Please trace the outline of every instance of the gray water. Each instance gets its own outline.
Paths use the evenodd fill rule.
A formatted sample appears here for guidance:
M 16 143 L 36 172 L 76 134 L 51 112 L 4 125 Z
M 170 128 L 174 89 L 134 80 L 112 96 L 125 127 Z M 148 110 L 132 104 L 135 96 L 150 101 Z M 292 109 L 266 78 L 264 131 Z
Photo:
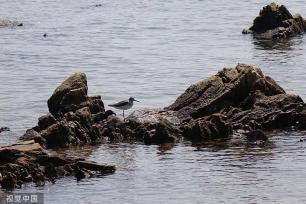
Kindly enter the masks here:
M 239 1 L 171 0 L 73 0 L 5 0 L 0 0 L 0 18 L 20 20 L 24 23 L 24 27 L 10 28 L 0 28 L 0 125 L 11 127 L 11 132 L 0 133 L 0 146 L 15 142 L 24 131 L 36 124 L 38 117 L 48 112 L 46 102 L 57 85 L 74 72 L 81 71 L 87 73 L 90 95 L 101 95 L 105 105 L 133 96 L 142 101 L 134 108 L 153 107 L 163 107 L 173 102 L 189 85 L 216 73 L 221 68 L 235 66 L 238 62 L 258 66 L 268 75 L 272 77 L 288 92 L 298 94 L 306 101 L 306 59 L 305 55 L 306 43 L 302 35 L 281 44 L 272 45 L 254 40 L 250 35 L 241 35 L 241 30 L 249 26 L 261 7 L 269 2 L 262 0 Z M 306 138 L 306 132 L 274 132 L 270 145 L 264 148 L 252 147 L 232 147 L 223 142 L 216 147 L 208 144 L 201 147 L 195 147 L 187 143 L 179 144 L 173 147 L 146 146 L 139 144 L 116 144 L 62 151 L 67 154 L 85 157 L 100 162 L 115 164 L 118 170 L 115 174 L 102 178 L 85 179 L 78 183 L 74 178 L 65 178 L 44 187 L 36 187 L 29 183 L 17 192 L 44 192 L 46 203 L 122 203 L 305 203 L 306 169 L 305 142 L 299 142 L 299 138 Z M 290 11 L 306 16 L 306 5 L 304 0 L 277 1 L 286 5 Z M 45 39 L 43 33 L 49 34 Z

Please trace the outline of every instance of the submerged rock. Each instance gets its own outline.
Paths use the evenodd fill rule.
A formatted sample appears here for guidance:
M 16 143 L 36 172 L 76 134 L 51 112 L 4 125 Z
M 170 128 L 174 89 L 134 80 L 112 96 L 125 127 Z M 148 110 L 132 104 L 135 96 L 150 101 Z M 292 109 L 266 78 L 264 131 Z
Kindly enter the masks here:
M 247 139 L 251 144 L 262 145 L 268 140 L 268 136 L 261 130 L 254 130 L 252 131 L 247 133 Z
M 32 140 L 18 143 L 0 148 L 0 184 L 3 189 L 12 189 L 20 186 L 26 182 L 33 182 L 39 185 L 43 185 L 47 182 L 54 182 L 56 178 L 64 176 L 73 176 L 78 177 L 75 171 L 82 171 L 91 176 L 103 175 L 115 172 L 115 167 L 111 165 L 98 164 L 98 163 L 71 158 L 65 158 L 58 156 L 48 154 L 39 144 Z
M 259 16 L 254 19 L 253 24 L 249 29 L 242 30 L 244 34 L 253 33 L 256 38 L 263 39 L 283 39 L 299 35 L 304 33 L 306 29 L 306 21 L 299 14 L 293 15 L 289 12 L 287 8 L 283 5 L 279 6 L 275 3 L 270 3 L 272 4 L 266 6 L 260 11 Z
M 6 127 L 0 127 L 0 133 L 6 131 L 10 131 L 10 128 Z
M 4 19 L 0 19 L 0 27 L 9 26 L 23 26 L 23 23 L 13 20 Z

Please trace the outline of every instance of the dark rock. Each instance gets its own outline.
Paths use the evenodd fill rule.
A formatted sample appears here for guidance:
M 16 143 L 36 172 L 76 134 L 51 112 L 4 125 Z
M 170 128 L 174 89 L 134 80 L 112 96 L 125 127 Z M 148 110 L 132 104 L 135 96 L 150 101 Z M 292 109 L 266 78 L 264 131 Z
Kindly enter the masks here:
M 87 173 L 86 175 L 94 176 L 113 173 L 115 170 L 115 166 L 86 161 L 81 161 L 80 159 L 70 158 L 65 158 L 54 155 L 50 155 L 37 143 L 33 141 L 26 141 L 14 144 L 13 145 L 0 148 L 0 184 L 3 189 L 12 189 L 21 185 L 26 182 L 32 182 L 32 181 L 38 185 L 43 185 L 47 182 L 52 182 L 53 184 L 58 177 L 67 175 L 70 176 L 80 176 L 75 173 L 79 171 Z
M 43 156 L 39 156 L 35 161 L 39 164 L 45 166 L 50 165 L 48 164 L 53 164 L 55 166 L 63 166 L 70 163 L 69 160 L 63 158 L 59 156 L 41 155 Z
M 255 131 L 248 132 L 247 135 L 247 140 L 250 142 L 263 141 L 267 141 L 268 139 L 267 135 L 261 130 L 253 130 Z
M 165 118 L 161 117 L 157 119 L 150 115 L 151 117 L 150 119 L 142 121 L 138 120 L 138 118 L 130 117 L 129 116 L 126 120 L 122 120 L 115 116 L 109 116 L 102 126 L 102 132 L 101 134 L 105 137 L 109 138 L 110 141 L 115 142 L 127 142 L 138 141 L 143 142 L 146 144 L 155 144 L 172 143 L 176 141 L 177 137 L 181 137 L 181 130 L 174 124 L 170 122 Z M 142 117 L 139 115 L 140 119 Z
M 0 129 L 0 133 L 5 131 L 9 131 L 11 130 L 7 127 L 1 127 Z
M 77 145 L 102 141 L 104 139 L 101 128 L 103 127 L 99 123 L 106 119 L 108 116 L 113 114 L 112 110 L 105 112 L 104 105 L 100 96 L 87 96 L 87 92 L 88 90 L 86 76 L 84 73 L 76 73 L 67 79 L 58 87 L 56 89 L 48 101 L 48 105 L 50 113 L 39 118 L 38 125 L 26 131 L 26 133 L 19 139 L 26 140 L 31 140 L 33 139 L 40 144 L 49 148 L 66 147 L 72 145 Z
M 88 89 L 87 84 L 87 79 L 85 74 L 83 73 L 75 73 L 75 74 L 66 79 L 60 86 L 58 86 L 48 101 L 49 112 L 56 116 L 62 114 L 60 113 L 65 113 L 74 108 L 73 106 L 77 106 L 83 102 L 86 101 L 87 97 L 87 93 Z
M 192 85 L 180 96 L 177 99 L 173 104 L 165 109 L 170 110 L 177 111 L 179 118 L 186 118 L 190 117 L 194 118 L 198 118 L 211 115 L 220 111 L 225 108 L 232 107 L 239 107 L 244 100 L 257 90 L 266 95 L 274 95 L 284 93 L 284 91 L 281 87 L 277 85 L 275 81 L 269 77 L 264 76 L 260 69 L 250 66 L 242 64 L 238 64 L 236 68 L 230 69 L 224 69 L 220 71 L 214 76 L 210 77 L 206 80 L 201 81 L 194 85 Z
M 20 137 L 20 140 L 32 140 L 36 137 L 40 137 L 40 135 L 36 130 L 35 131 L 33 127 L 32 129 L 30 129 L 26 130 L 25 134 Z
M 76 164 L 79 168 L 84 169 L 86 169 L 92 171 L 100 172 L 105 174 L 106 173 L 111 173 L 115 172 L 115 167 L 112 165 L 103 164 L 99 164 L 95 162 L 87 161 L 78 161 Z
M 47 148 L 51 148 L 58 147 L 68 146 L 69 142 L 70 140 L 71 142 L 70 133 L 70 129 L 69 122 L 65 121 L 60 121 L 53 125 L 52 125 L 45 130 L 41 132 L 41 136 L 46 140 Z
M 230 123 L 226 122 L 226 116 L 219 114 L 215 114 L 207 118 L 201 118 L 194 120 L 193 120 L 186 124 L 183 128 L 183 135 L 188 139 L 194 142 L 199 142 L 207 140 L 212 139 L 226 138 L 232 135 L 233 132 L 232 127 Z
M 79 180 L 86 178 L 84 177 L 88 176 L 85 171 L 77 167 L 76 169 L 75 167 L 74 173 L 77 180 L 77 181 L 81 181 Z
M 17 185 L 17 179 L 15 175 L 13 173 L 9 172 L 3 176 L 2 180 L 0 180 L 1 187 L 4 189 L 14 189 Z
M 259 16 L 255 18 L 252 26 L 248 29 L 244 29 L 243 32 L 244 34 L 253 33 L 256 38 L 265 39 L 282 39 L 295 36 L 304 33 L 306 29 L 305 28 L 306 24 L 304 19 L 299 15 L 293 15 L 288 11 L 286 7 L 282 5 L 280 6 L 274 3 L 272 3 L 264 7 L 260 12 Z
M 56 169 L 53 163 L 51 163 L 47 165 L 44 170 L 44 174 L 53 184 L 55 181 L 55 180 L 58 176 Z
M 111 110 L 107 110 L 105 113 L 106 117 L 107 119 L 107 117 L 113 115 L 117 115 Z
M 183 135 L 187 138 L 193 141 L 201 141 L 207 139 L 219 138 L 221 136 L 228 137 L 234 132 L 240 129 L 247 131 L 258 130 L 269 130 L 282 129 L 287 127 L 294 126 L 301 128 L 306 127 L 306 106 L 302 99 L 298 96 L 286 93 L 274 80 L 262 73 L 260 69 L 252 67 L 247 65 L 239 64 L 236 68 L 219 71 L 216 75 L 209 78 L 189 87 L 173 104 L 165 109 L 175 111 L 177 116 L 183 120 Z M 211 119 L 214 115 L 215 119 Z
M 148 125 L 147 130 L 149 130 L 149 134 L 144 134 L 144 138 L 143 139 L 145 144 L 149 145 L 151 144 L 155 144 L 174 143 L 177 139 L 177 138 L 181 133 L 182 132 L 167 120 L 166 119 L 162 119 L 156 123 L 151 123 L 153 124 Z
M 48 115 L 41 116 L 38 120 L 38 125 L 40 128 L 40 130 L 44 130 L 48 128 L 50 126 L 56 123 L 56 119 L 54 117 L 51 113 L 46 114 Z

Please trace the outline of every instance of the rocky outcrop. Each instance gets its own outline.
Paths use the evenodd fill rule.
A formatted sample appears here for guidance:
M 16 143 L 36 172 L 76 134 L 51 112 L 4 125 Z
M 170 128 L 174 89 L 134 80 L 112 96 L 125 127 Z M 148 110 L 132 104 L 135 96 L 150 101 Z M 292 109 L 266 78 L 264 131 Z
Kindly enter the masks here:
M 272 78 L 264 75 L 260 69 L 244 64 L 239 64 L 234 68 L 225 68 L 217 73 L 217 74 L 190 86 L 183 94 L 178 97 L 174 103 L 162 110 L 138 110 L 130 116 L 124 121 L 115 116 L 108 117 L 105 121 L 100 122 L 102 129 L 100 129 L 102 135 L 112 141 L 140 141 L 146 144 L 154 144 L 171 143 L 179 141 L 183 138 L 195 142 L 200 142 L 212 139 L 229 138 L 234 134 L 239 135 L 251 143 L 262 144 L 266 141 L 267 137 L 264 138 L 262 132 L 271 130 L 288 128 L 293 126 L 302 129 L 306 128 L 306 106 L 302 99 L 296 95 L 286 93 Z
M 64 81 L 61 85 L 57 87 L 51 97 L 49 98 L 48 103 L 49 112 L 54 115 L 56 116 L 60 116 L 70 111 L 75 111 L 75 110 L 80 108 L 81 103 L 86 101 L 87 99 L 87 91 L 88 93 L 87 80 L 86 75 L 83 73 L 75 73 Z
M 306 129 L 306 105 L 299 96 L 287 93 L 271 78 L 263 74 L 260 69 L 244 64 L 239 64 L 233 68 L 224 68 L 215 75 L 190 86 L 184 93 L 179 96 L 173 104 L 163 109 L 145 109 L 136 111 L 124 120 L 109 110 L 105 111 L 103 103 L 100 96 L 87 96 L 88 90 L 86 76 L 82 73 L 76 73 L 63 82 L 54 92 L 48 101 L 49 113 L 38 119 L 38 125 L 26 131 L 22 138 L 24 142 L 0 149 L 0 183 L 3 188 L 12 188 L 28 181 L 40 182 L 53 181 L 58 177 L 65 175 L 74 175 L 78 180 L 87 176 L 115 171 L 113 166 L 101 165 L 95 163 L 77 159 L 63 158 L 59 156 L 46 154 L 45 148 L 57 148 L 76 145 L 105 142 L 140 142 L 148 145 L 153 144 L 174 143 L 184 139 L 194 142 L 201 142 L 214 139 L 230 139 L 232 144 L 240 144 L 265 145 L 269 138 L 264 131 L 287 128 L 293 126 L 302 129 Z
M 177 116 L 183 120 L 188 121 L 182 123 L 191 124 L 197 124 L 190 129 L 199 133 L 191 135 L 200 135 L 209 126 L 206 122 L 211 121 L 211 117 L 217 114 L 218 122 L 213 122 L 225 133 L 220 135 L 230 135 L 230 125 L 233 131 L 243 129 L 249 131 L 260 129 L 265 130 L 281 129 L 292 126 L 296 126 L 302 128 L 306 127 L 305 119 L 306 117 L 306 106 L 302 99 L 298 96 L 286 93 L 272 78 L 264 75 L 260 69 L 243 64 L 239 64 L 234 68 L 220 70 L 216 75 L 209 78 L 189 87 L 173 104 L 165 109 L 175 111 Z M 214 134 L 215 137 L 221 134 Z M 199 124 L 202 124 L 201 129 Z
M 105 112 L 103 103 L 100 96 L 95 96 L 91 97 L 87 96 L 87 82 L 85 74 L 81 73 L 76 73 L 63 82 L 54 92 L 48 101 L 49 113 L 43 116 L 38 119 L 38 125 L 28 130 L 21 138 L 23 142 L 17 143 L 10 146 L 0 148 L 0 185 L 6 189 L 18 187 L 27 182 L 33 182 L 41 185 L 47 182 L 53 182 L 58 178 L 64 176 L 74 176 L 79 180 L 86 177 L 110 173 L 115 172 L 115 167 L 110 165 L 99 164 L 82 159 L 66 158 L 56 155 L 49 155 L 44 148 L 56 148 L 74 145 L 78 145 L 100 141 L 103 135 L 99 133 L 101 125 L 97 122 L 105 120 L 113 112 L 109 111 Z
M 270 3 L 272 4 L 266 6 L 260 11 L 259 16 L 255 18 L 252 26 L 248 29 L 243 30 L 243 34 L 253 33 L 256 38 L 263 39 L 283 39 L 299 35 L 304 33 L 306 29 L 306 22 L 300 14 L 292 15 L 284 5 L 279 6 L 275 3 Z
M 4 19 L 0 19 L 0 27 L 9 26 L 23 26 L 23 23 L 13 20 Z
M 83 160 L 85 159 L 64 158 L 60 156 L 52 155 L 48 154 L 40 145 L 33 140 L 32 140 L 13 144 L 13 145 L 0 148 L 0 186 L 4 189 L 13 189 L 20 186 L 24 183 L 29 182 L 33 182 L 39 185 L 43 185 L 47 182 L 54 182 L 57 178 L 65 176 L 75 176 L 78 180 L 82 178 L 87 177 L 109 174 L 115 172 L 115 167 L 111 165 L 100 164 L 93 162 Z
M 101 125 L 97 123 L 107 118 L 107 116 L 113 114 L 111 111 L 105 112 L 103 103 L 100 96 L 95 96 L 89 97 L 87 94 L 88 89 L 86 75 L 83 73 L 76 73 L 68 78 L 59 86 L 56 89 L 48 101 L 49 114 L 43 116 L 38 119 L 38 125 L 26 131 L 26 132 L 21 139 L 26 140 L 32 139 L 49 148 L 63 147 L 73 145 L 77 145 L 95 142 L 101 139 L 102 135 L 97 130 Z
M 38 125 L 27 131 L 23 139 L 31 139 L 48 148 L 55 148 L 88 143 L 107 142 L 132 142 L 137 141 L 146 144 L 174 143 L 184 138 L 193 142 L 198 142 L 218 138 L 228 138 L 236 132 L 243 130 L 245 138 L 251 131 L 280 129 L 294 126 L 301 128 L 306 128 L 306 106 L 302 99 L 298 96 L 286 93 L 272 78 L 264 75 L 260 69 L 243 64 L 239 64 L 234 68 L 225 68 L 207 79 L 190 86 L 173 104 L 163 109 L 156 110 L 150 109 L 138 110 L 124 120 L 118 117 L 110 110 L 106 111 L 100 96 L 90 97 L 86 94 L 88 90 L 86 76 L 81 73 L 74 74 L 62 83 L 54 92 L 48 101 L 50 113 L 39 118 Z
M 94 96 L 90 97 L 87 95 L 88 89 L 86 75 L 83 73 L 75 73 L 58 86 L 48 101 L 49 113 L 43 116 L 38 119 L 38 125 L 28 130 L 21 138 L 23 140 L 33 140 L 47 148 L 55 148 L 94 143 L 104 142 L 108 141 L 115 142 L 125 142 L 138 141 L 147 144 L 158 144 L 171 142 L 175 142 L 181 132 L 178 126 L 178 118 L 174 117 L 172 112 L 158 111 L 151 110 L 139 112 L 138 115 L 134 115 L 125 120 L 116 117 L 112 111 L 105 111 L 103 103 L 100 96 Z

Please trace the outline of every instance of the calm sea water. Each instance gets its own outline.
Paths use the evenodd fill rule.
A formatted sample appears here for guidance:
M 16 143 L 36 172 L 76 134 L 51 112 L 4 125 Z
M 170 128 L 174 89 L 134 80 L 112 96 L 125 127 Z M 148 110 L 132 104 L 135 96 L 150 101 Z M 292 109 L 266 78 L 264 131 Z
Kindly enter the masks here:
M 8 126 L 13 131 L 0 134 L 0 146 L 12 143 L 28 128 L 36 124 L 37 118 L 47 112 L 46 101 L 57 85 L 74 72 L 81 71 L 87 73 L 90 95 L 102 95 L 103 101 L 107 104 L 133 96 L 141 101 L 136 108 L 151 107 L 161 107 L 171 104 L 190 84 L 214 74 L 223 67 L 233 67 L 239 62 L 260 66 L 264 72 L 272 77 L 289 92 L 296 93 L 306 100 L 306 43 L 303 37 L 297 37 L 283 44 L 272 45 L 254 40 L 251 36 L 241 34 L 241 30 L 251 25 L 253 19 L 258 13 L 260 8 L 270 2 L 263 0 L 238 1 L 172 0 L 39 0 L 0 0 L 0 18 L 16 19 L 24 23 L 24 27 L 12 28 L 0 28 L 0 126 Z M 96 147 L 85 147 L 64 152 L 98 161 L 115 164 L 118 169 L 115 174 L 104 178 L 95 178 L 77 182 L 72 178 L 59 179 L 56 184 L 43 187 L 35 187 L 30 184 L 16 191 L 25 192 L 44 191 L 46 203 L 103 203 L 109 201 L 113 203 L 281 203 L 305 203 L 306 169 L 305 142 L 299 142 L 299 138 L 306 138 L 306 132 L 275 132 L 270 145 L 265 148 L 230 147 L 224 142 L 218 149 L 212 146 L 194 147 L 189 144 L 182 144 L 172 147 L 147 146 L 136 144 L 103 145 Z M 286 5 L 293 12 L 306 16 L 305 0 L 277 1 Z M 43 33 L 49 34 L 45 39 Z

